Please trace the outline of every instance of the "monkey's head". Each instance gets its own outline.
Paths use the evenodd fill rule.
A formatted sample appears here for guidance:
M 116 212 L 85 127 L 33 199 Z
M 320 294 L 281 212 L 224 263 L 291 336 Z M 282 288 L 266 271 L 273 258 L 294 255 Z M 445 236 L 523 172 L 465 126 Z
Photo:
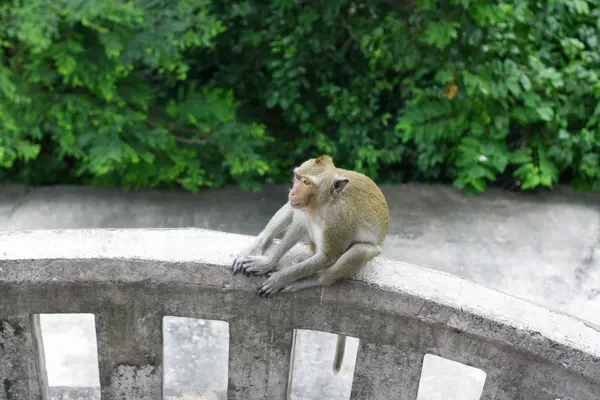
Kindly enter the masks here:
M 312 209 L 321 205 L 331 197 L 339 194 L 345 187 L 349 180 L 346 178 L 336 176 L 336 168 L 330 156 L 323 155 L 316 158 L 310 159 L 304 162 L 298 167 L 294 169 L 294 183 L 289 194 L 289 201 L 293 208 L 300 209 Z

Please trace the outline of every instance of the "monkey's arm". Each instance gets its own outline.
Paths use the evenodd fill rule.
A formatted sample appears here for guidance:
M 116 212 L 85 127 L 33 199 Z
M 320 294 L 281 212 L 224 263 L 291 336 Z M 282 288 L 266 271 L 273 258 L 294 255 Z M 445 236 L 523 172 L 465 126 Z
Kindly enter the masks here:
M 275 245 L 270 253 L 266 255 L 251 255 L 246 257 L 242 262 L 242 269 L 245 274 L 249 274 L 262 275 L 276 268 L 279 261 L 293 246 L 299 242 L 306 232 L 304 226 L 297 222 L 292 222 L 281 241 Z
M 293 210 L 289 202 L 286 202 L 273 216 L 269 221 L 265 227 L 257 237 L 257 242 L 262 246 L 261 250 L 264 251 L 264 248 L 292 222 Z
M 243 261 L 250 255 L 262 255 L 267 247 L 271 244 L 272 240 L 278 235 L 292 222 L 293 210 L 288 201 L 271 217 L 271 218 L 267 224 L 259 234 L 251 246 L 238 254 L 233 261 L 233 273 L 236 274 L 242 270 Z

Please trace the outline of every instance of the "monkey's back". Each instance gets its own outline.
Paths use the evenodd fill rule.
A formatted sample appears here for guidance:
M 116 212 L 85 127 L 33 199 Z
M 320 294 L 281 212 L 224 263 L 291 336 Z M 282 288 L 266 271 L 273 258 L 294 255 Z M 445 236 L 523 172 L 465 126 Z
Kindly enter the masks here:
M 387 202 L 383 193 L 377 184 L 369 177 L 359 172 L 337 168 L 338 174 L 349 179 L 349 183 L 342 193 L 342 201 L 352 203 L 355 216 L 359 225 L 372 227 L 373 225 L 382 227 L 382 231 L 379 236 L 383 239 L 387 233 L 389 226 L 389 211 Z

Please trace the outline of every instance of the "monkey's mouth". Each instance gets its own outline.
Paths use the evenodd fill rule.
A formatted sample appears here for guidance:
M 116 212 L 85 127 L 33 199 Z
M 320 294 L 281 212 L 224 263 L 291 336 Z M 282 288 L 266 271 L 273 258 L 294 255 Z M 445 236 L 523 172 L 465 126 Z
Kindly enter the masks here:
M 302 202 L 295 202 L 291 200 L 290 201 L 290 205 L 291 203 L 292 207 L 297 208 L 301 206 L 302 204 Z

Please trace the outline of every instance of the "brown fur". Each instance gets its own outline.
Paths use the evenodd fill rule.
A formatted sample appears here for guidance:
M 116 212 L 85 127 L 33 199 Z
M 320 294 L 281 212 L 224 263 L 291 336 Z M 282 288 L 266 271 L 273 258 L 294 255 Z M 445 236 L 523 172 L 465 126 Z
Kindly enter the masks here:
M 311 251 L 312 254 L 315 254 L 317 250 L 315 243 L 313 241 L 309 240 L 309 247 Z
M 387 202 L 379 187 L 370 178 L 363 174 L 355 171 L 337 168 L 329 156 L 321 156 L 315 159 L 309 159 L 295 169 L 295 176 L 299 177 L 290 192 L 290 201 L 302 202 L 301 208 L 306 208 L 311 216 L 328 221 L 325 231 L 326 242 L 324 245 L 327 252 L 338 254 L 346 250 L 350 243 L 345 243 L 357 228 L 364 225 L 372 225 L 380 227 L 379 237 L 382 241 L 388 233 L 389 225 L 389 214 Z M 336 178 L 346 178 L 350 181 L 338 197 L 332 198 L 330 188 Z M 304 185 L 303 179 L 310 181 L 311 185 Z M 314 179 L 319 182 L 313 183 Z
M 233 262 L 233 273 L 242 271 L 246 274 L 265 274 L 276 269 L 281 257 L 299 241 L 307 237 L 312 255 L 304 260 L 274 272 L 258 289 L 261 296 L 269 296 L 280 291 L 291 292 L 312 287 L 330 285 L 344 278 L 350 277 L 369 261 L 378 255 L 389 228 L 389 215 L 387 202 L 379 187 L 366 175 L 354 171 L 337 168 L 329 155 L 323 155 L 304 162 L 294 170 L 294 183 L 288 195 L 288 202 L 272 218 L 257 238 L 253 246 L 238 255 Z M 343 359 L 345 337 L 339 334 L 333 369 L 337 374 Z M 276 235 L 285 230 L 284 236 L 269 254 L 264 254 Z

